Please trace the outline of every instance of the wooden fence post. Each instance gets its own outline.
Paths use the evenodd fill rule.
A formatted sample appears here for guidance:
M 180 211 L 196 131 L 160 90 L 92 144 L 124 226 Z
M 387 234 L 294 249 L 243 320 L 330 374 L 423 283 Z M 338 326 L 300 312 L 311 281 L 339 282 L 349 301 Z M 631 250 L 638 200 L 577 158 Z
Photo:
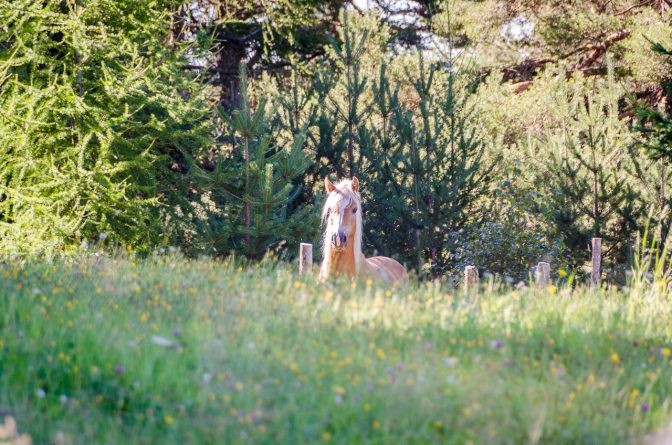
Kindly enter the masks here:
M 598 286 L 601 278 L 601 238 L 592 238 L 592 256 L 591 279 L 591 286 Z
M 479 283 L 479 274 L 478 269 L 474 266 L 466 266 L 464 274 L 464 286 L 465 292 L 469 292 L 472 289 L 477 287 Z
M 311 272 L 313 261 L 312 248 L 312 244 L 308 243 L 300 243 L 299 269 L 299 273 L 301 276 L 304 272 L 309 273 Z
M 550 285 L 550 264 L 546 262 L 539 262 L 536 268 L 535 273 L 535 282 L 538 287 L 546 287 Z

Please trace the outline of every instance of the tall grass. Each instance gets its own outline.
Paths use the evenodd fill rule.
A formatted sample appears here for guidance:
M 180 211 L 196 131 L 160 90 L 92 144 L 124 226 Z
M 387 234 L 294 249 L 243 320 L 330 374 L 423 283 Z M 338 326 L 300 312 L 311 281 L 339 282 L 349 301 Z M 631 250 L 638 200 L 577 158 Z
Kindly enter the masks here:
M 254 266 L 233 261 L 187 260 L 171 255 L 147 259 L 94 257 L 51 263 L 4 264 L 0 273 L 0 411 L 17 419 L 19 431 L 30 433 L 36 443 L 82 444 L 151 443 L 326 443 L 573 444 L 582 443 L 611 444 L 632 443 L 671 420 L 672 368 L 672 322 L 669 273 L 642 255 L 625 291 L 611 285 L 598 289 L 571 286 L 563 277 L 549 288 L 506 289 L 489 282 L 478 294 L 466 295 L 431 282 L 391 288 L 367 281 L 318 284 L 312 276 L 299 278 L 292 267 L 267 262 Z

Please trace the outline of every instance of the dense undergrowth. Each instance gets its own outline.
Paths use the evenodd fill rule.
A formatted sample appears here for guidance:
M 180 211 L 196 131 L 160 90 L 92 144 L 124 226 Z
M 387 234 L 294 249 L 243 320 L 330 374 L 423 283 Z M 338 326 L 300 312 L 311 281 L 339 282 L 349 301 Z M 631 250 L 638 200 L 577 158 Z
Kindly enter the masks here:
M 131 436 L 134 443 L 379 443 L 521 444 L 631 443 L 669 422 L 672 387 L 672 317 L 669 280 L 635 274 L 627 289 L 572 287 L 561 281 L 548 288 L 505 288 L 494 282 L 484 283 L 479 293 L 468 295 L 429 282 L 391 289 L 368 281 L 319 284 L 311 277 L 298 277 L 293 267 L 268 263 L 251 267 L 234 261 L 186 260 L 171 255 L 149 259 L 90 257 L 70 261 L 4 264 L 0 273 L 0 411 L 17 419 L 19 430 L 31 434 L 35 443 L 126 443 Z

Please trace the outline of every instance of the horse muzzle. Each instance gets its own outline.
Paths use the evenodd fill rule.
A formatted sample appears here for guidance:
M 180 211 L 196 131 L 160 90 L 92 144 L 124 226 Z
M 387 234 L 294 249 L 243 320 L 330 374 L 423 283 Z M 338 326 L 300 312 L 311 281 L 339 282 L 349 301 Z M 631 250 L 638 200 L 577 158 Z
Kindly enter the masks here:
M 338 252 L 343 251 L 347 246 L 347 237 L 348 236 L 343 233 L 339 233 L 332 235 L 331 240 L 332 247 Z

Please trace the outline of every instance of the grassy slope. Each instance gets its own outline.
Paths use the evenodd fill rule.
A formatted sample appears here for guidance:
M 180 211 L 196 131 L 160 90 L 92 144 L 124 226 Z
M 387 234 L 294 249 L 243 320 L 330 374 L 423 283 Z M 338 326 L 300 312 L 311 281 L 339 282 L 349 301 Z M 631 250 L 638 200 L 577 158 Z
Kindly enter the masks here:
M 71 264 L 34 264 L 21 267 L 4 266 L 0 302 L 0 411 L 10 412 L 37 443 L 199 443 L 377 443 L 519 444 L 533 442 L 561 444 L 591 443 L 602 444 L 626 443 L 668 422 L 672 386 L 669 350 L 672 328 L 669 294 L 641 290 L 625 295 L 616 291 L 560 293 L 527 290 L 483 293 L 471 297 L 449 294 L 433 285 L 390 290 L 365 283 L 324 286 L 300 281 L 290 270 L 265 266 L 243 270 L 236 265 L 165 258 L 145 261 L 93 259 Z M 180 346 L 166 347 L 153 335 Z

